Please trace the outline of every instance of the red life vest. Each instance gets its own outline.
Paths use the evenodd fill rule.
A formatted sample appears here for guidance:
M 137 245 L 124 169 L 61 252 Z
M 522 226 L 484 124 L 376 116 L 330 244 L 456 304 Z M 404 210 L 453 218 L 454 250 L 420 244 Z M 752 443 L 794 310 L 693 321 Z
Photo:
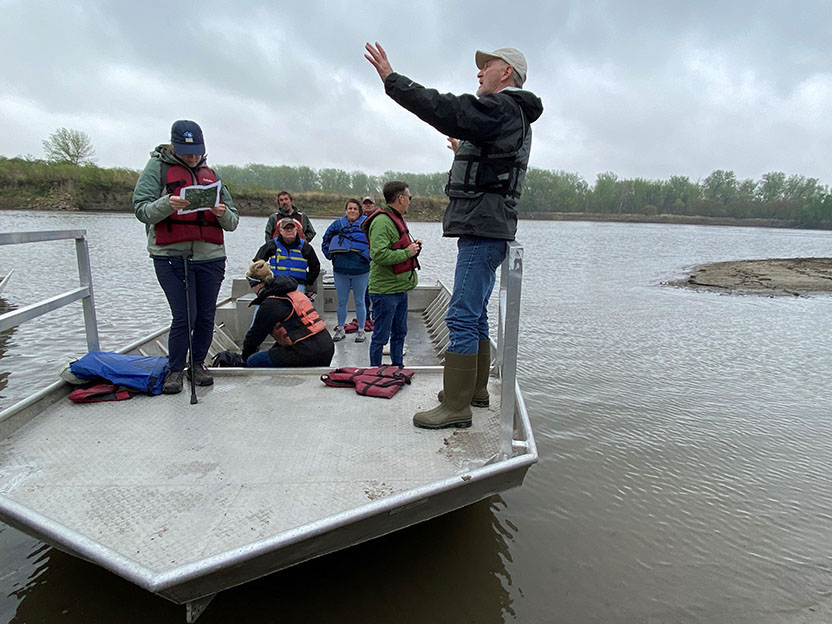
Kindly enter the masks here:
M 321 376 L 321 380 L 328 386 L 335 387 L 354 387 L 357 393 L 366 396 L 385 398 L 392 398 L 403 386 L 411 383 L 414 372 L 408 369 L 392 365 L 383 365 L 378 367 L 367 368 L 345 367 L 335 369 L 326 374 Z
M 202 240 L 210 243 L 222 245 L 224 241 L 223 231 L 216 217 L 211 211 L 203 210 L 186 214 L 174 213 L 155 225 L 155 240 L 157 245 L 167 245 L 181 242 Z M 182 165 L 171 165 L 163 164 L 164 183 L 166 192 L 173 195 L 178 194 L 181 187 L 196 184 L 204 185 L 213 183 L 219 180 L 215 172 L 207 166 L 199 167 L 193 175 L 190 170 Z
M 117 401 L 129 399 L 139 391 L 124 386 L 104 383 L 100 383 L 84 388 L 79 388 L 72 391 L 67 397 L 75 403 L 87 403 L 113 401 Z
M 270 333 L 277 343 L 282 346 L 290 346 L 325 330 L 326 326 L 309 299 L 305 294 L 298 291 L 292 291 L 283 296 L 270 296 L 266 298 L 287 300 L 292 306 L 292 310 L 286 318 L 277 322 Z
M 374 218 L 381 214 L 384 214 L 391 218 L 397 230 L 400 234 L 400 238 L 394 243 L 390 245 L 390 249 L 406 249 L 414 240 L 409 233 L 406 223 L 401 215 L 393 209 L 389 210 L 378 209 L 364 220 L 363 227 L 368 240 L 370 240 L 369 234 L 370 224 Z M 420 265 L 416 256 L 412 256 L 401 262 L 390 266 L 395 274 L 399 274 L 420 269 Z

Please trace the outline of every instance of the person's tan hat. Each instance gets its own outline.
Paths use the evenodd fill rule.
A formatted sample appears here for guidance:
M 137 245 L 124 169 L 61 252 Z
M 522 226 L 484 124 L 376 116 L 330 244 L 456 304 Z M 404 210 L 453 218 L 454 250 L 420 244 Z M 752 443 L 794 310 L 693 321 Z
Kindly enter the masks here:
M 363 198 L 362 203 L 375 203 L 372 197 L 371 196 L 367 196 Z
M 482 69 L 487 62 L 492 59 L 498 59 L 502 60 L 512 67 L 520 77 L 521 84 L 525 82 L 527 77 L 527 65 L 525 57 L 520 51 L 514 48 L 500 48 L 490 53 L 476 50 L 475 60 L 477 68 Z

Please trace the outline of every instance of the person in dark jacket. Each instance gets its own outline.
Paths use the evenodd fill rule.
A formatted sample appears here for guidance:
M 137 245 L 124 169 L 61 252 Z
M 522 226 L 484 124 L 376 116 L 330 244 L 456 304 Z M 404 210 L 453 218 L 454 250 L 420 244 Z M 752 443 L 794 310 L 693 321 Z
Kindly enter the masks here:
M 291 218 L 283 218 L 279 223 L 279 235 L 259 248 L 253 260 L 263 260 L 268 261 L 275 276 L 282 275 L 294 278 L 298 284 L 298 290 L 310 294 L 314 291 L 316 281 L 320 273 L 320 263 L 316 253 L 312 246 L 298 235 L 300 228 L 299 222 Z
M 269 266 L 263 259 L 251 264 L 246 276 L 256 296 L 251 305 L 258 305 L 259 309 L 244 339 L 242 357 L 247 367 L 286 367 L 329 366 L 334 353 L 334 343 L 322 320 L 308 299 L 296 290 L 297 284 L 293 278 L 281 275 L 273 276 Z M 275 343 L 266 351 L 258 352 L 258 348 L 269 334 L 275 338 Z
M 496 270 L 507 254 L 508 241 L 514 240 L 517 224 L 516 204 L 521 193 L 531 145 L 531 124 L 539 118 L 543 109 L 540 98 L 522 88 L 528 74 L 525 56 L 515 48 L 501 48 L 489 54 L 478 50 L 475 55 L 479 85 L 476 95 L 441 94 L 393 71 L 384 49 L 378 44 L 367 43 L 365 56 L 378 73 L 390 98 L 447 136 L 454 157 L 445 191 L 450 200 L 443 218 L 443 236 L 458 238 L 458 252 L 453 291 L 446 318 L 449 336 L 444 368 L 444 386 L 439 407 L 414 415 L 414 425 L 425 428 L 468 427 L 472 422 L 471 405 L 488 405 L 487 383 L 490 366 L 490 342 L 488 330 L 487 306 L 496 278 Z
M 344 326 L 346 319 L 349 294 L 353 291 L 358 328 L 354 341 L 362 343 L 365 339 L 365 325 L 367 318 L 367 310 L 365 304 L 370 268 L 369 244 L 362 225 L 366 218 L 362 213 L 357 199 L 349 199 L 345 205 L 345 215 L 333 221 L 326 231 L 321 244 L 321 249 L 327 259 L 331 260 L 333 265 L 333 276 L 338 300 L 337 309 L 337 324 L 334 330 L 334 340 L 339 341 L 345 338 Z

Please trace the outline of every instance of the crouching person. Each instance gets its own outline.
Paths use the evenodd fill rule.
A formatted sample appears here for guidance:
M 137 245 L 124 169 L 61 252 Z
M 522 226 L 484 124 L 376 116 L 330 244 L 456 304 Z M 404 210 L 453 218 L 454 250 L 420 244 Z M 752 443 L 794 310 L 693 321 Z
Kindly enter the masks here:
M 286 367 L 329 366 L 334 353 L 334 343 L 323 321 L 306 295 L 296 290 L 297 284 L 295 279 L 281 275 L 273 276 L 268 263 L 259 259 L 251 265 L 246 275 L 256 297 L 251 305 L 259 305 L 259 309 L 244 339 L 242 357 L 248 367 Z M 266 351 L 256 351 L 269 334 L 275 338 L 275 344 Z

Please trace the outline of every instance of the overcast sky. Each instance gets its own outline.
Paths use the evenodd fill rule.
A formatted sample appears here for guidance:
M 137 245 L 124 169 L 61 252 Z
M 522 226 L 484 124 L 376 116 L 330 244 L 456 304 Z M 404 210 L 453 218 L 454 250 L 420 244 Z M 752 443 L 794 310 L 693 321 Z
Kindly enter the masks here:
M 666 178 L 677 174 L 700 180 L 716 169 L 733 169 L 739 178 L 759 179 L 767 171 L 798 173 L 831 184 L 832 122 L 832 13 L 829 2 L 775 2 L 579 0 L 483 1 L 425 0 L 408 5 L 400 0 L 222 1 L 82 1 L 0 0 L 0 155 L 44 157 L 41 141 L 60 126 L 80 130 L 90 135 L 100 165 L 141 169 L 154 145 L 168 141 L 171 122 L 181 118 L 195 119 L 203 127 L 211 164 L 305 165 L 317 169 L 329 167 L 380 174 L 388 170 L 425 172 L 446 171 L 451 157 L 443 136 L 389 100 L 373 67 L 363 57 L 364 41 L 379 41 L 387 50 L 393 69 L 427 86 L 454 93 L 476 91 L 475 50 L 512 46 L 525 52 L 530 70 L 526 88 L 543 98 L 544 114 L 535 125 L 531 166 L 577 173 L 592 184 L 597 174 L 610 170 L 622 177 Z

